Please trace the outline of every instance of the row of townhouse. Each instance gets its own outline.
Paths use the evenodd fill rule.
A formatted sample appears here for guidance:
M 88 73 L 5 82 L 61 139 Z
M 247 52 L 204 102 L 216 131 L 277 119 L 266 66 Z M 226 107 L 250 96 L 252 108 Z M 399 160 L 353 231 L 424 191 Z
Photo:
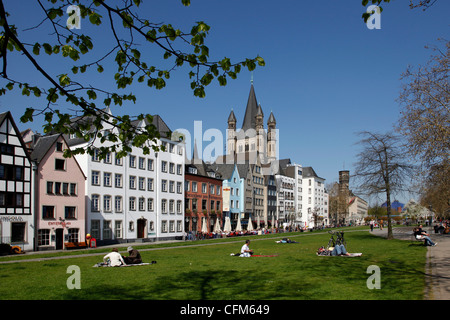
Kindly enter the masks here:
M 184 144 L 167 138 L 170 130 L 163 120 L 155 114 L 153 122 L 161 136 L 157 144 L 166 150 L 144 155 L 142 149 L 133 147 L 132 152 L 122 159 L 111 153 L 101 161 L 97 155 L 91 156 L 86 153 L 67 158 L 63 156 L 64 150 L 71 148 L 84 147 L 87 142 L 74 136 L 55 134 L 43 136 L 34 135 L 29 137 L 19 131 L 9 111 L 0 115 L 0 232 L 1 242 L 19 245 L 25 250 L 63 249 L 67 243 L 84 242 L 88 233 L 96 239 L 97 245 L 120 242 L 180 239 L 184 233 L 184 177 L 185 165 Z M 93 146 L 99 148 L 103 145 L 98 141 L 93 141 Z M 104 123 L 104 131 L 115 130 Z M 135 122 L 135 126 L 145 126 L 146 122 Z
M 242 129 L 236 131 L 236 118 L 232 110 L 227 124 L 234 131 L 228 142 L 231 152 L 218 158 L 212 163 L 206 163 L 199 157 L 195 142 L 192 158 L 188 160 L 184 141 L 174 141 L 169 138 L 170 129 L 158 115 L 153 116 L 152 122 L 162 137 L 156 143 L 165 149 L 157 152 L 150 148 L 150 154 L 144 154 L 141 148 L 134 147 L 126 157 L 118 157 L 113 152 L 102 159 L 96 155 L 80 154 L 67 159 L 62 155 L 67 148 L 83 148 L 90 144 L 97 148 L 106 147 L 108 142 L 88 141 L 75 136 L 55 134 L 40 137 L 29 132 L 19 132 L 9 112 L 0 115 L 0 234 L 2 242 L 19 243 L 27 250 L 63 249 L 66 243 L 84 242 L 88 233 L 97 240 L 97 245 L 121 242 L 150 241 L 169 239 L 180 239 L 188 232 L 209 232 L 219 229 L 223 230 L 226 216 L 230 218 L 233 230 L 239 221 L 245 230 L 251 223 L 253 228 L 283 226 L 315 227 L 328 224 L 328 197 L 324 184 L 325 180 L 317 175 L 312 167 L 303 167 L 287 159 L 277 160 L 274 154 L 277 144 L 276 121 L 272 112 L 268 120 L 269 134 L 265 135 L 262 128 L 264 115 L 261 106 L 256 103 L 256 97 L 252 86 L 250 93 Z M 103 123 L 103 135 L 118 130 L 107 123 Z M 144 120 L 133 122 L 134 126 L 145 127 L 148 123 Z M 90 120 L 73 118 L 74 123 Z M 111 116 L 111 109 L 107 108 L 102 111 Z M 247 128 L 249 136 L 242 130 Z

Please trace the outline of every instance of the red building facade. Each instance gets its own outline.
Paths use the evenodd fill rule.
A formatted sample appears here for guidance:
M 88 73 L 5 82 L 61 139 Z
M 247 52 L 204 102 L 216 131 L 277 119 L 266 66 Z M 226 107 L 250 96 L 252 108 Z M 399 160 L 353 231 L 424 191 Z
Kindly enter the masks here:
M 191 164 L 186 165 L 185 178 L 185 231 L 194 233 L 199 232 L 205 232 L 209 233 L 214 231 L 217 219 L 222 229 L 222 208 L 223 204 L 222 193 L 222 180 L 216 172 L 210 169 L 203 163 L 197 165 Z

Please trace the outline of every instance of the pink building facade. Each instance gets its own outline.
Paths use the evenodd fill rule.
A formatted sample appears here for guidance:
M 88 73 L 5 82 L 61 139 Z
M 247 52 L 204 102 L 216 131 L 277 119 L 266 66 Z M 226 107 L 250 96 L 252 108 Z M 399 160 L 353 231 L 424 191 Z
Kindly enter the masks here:
M 65 248 L 66 243 L 85 242 L 86 232 L 85 191 L 85 182 L 86 178 L 75 157 L 65 158 L 63 154 L 64 150 L 69 148 L 63 136 L 58 134 L 49 136 L 40 137 L 34 146 L 31 157 L 37 164 L 35 184 L 35 226 L 35 250 L 57 250 Z

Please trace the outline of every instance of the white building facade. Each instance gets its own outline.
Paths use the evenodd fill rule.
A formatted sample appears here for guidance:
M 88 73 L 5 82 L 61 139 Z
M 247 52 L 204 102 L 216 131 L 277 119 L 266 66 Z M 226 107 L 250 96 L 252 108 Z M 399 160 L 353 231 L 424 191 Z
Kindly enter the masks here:
M 325 189 L 325 179 L 318 176 L 312 167 L 303 167 L 302 190 L 302 216 L 301 220 L 305 225 L 301 227 L 312 228 L 316 228 L 329 224 L 328 209 L 328 195 Z
M 87 232 L 101 244 L 140 241 L 144 242 L 149 241 L 176 239 L 181 239 L 184 233 L 184 167 L 185 163 L 184 144 L 165 138 L 160 138 L 157 143 L 159 147 L 164 147 L 165 151 L 156 152 L 150 148 L 150 154 L 144 154 L 141 148 L 132 147 L 132 152 L 125 157 L 120 158 L 113 154 L 109 154 L 105 159 L 85 154 L 76 156 L 78 161 L 86 176 L 86 198 Z M 161 118 L 155 114 L 153 122 L 162 137 L 170 130 Z M 82 146 L 77 144 L 69 138 L 69 143 L 73 149 Z M 107 146 L 107 143 L 102 144 L 97 139 L 94 143 L 95 147 Z M 134 124 L 138 126 L 145 126 L 144 121 Z M 104 131 L 113 129 L 104 124 Z
M 277 218 L 279 226 L 285 227 L 294 225 L 295 217 L 295 204 L 294 194 L 295 182 L 294 178 L 280 174 L 275 175 L 275 179 L 277 187 Z

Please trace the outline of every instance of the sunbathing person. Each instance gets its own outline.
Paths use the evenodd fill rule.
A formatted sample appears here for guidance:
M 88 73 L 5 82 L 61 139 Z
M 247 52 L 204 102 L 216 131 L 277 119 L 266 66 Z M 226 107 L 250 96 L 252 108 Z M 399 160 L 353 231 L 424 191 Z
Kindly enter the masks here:
M 108 263 L 109 260 L 109 266 L 120 266 L 125 263 L 122 257 L 118 252 L 118 250 L 117 248 L 113 248 L 111 253 L 108 254 L 104 256 L 103 261 L 104 263 Z

